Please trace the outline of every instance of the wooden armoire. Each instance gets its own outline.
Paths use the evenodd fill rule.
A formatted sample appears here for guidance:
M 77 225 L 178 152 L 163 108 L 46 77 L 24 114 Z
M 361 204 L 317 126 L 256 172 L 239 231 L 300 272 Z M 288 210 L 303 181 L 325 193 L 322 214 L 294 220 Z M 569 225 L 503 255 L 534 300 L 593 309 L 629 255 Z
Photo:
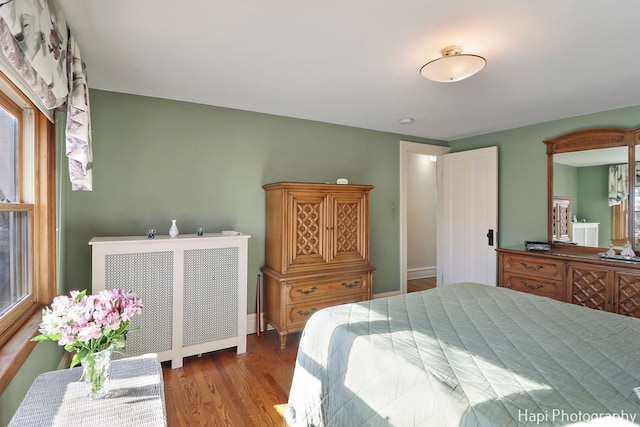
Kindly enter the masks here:
M 552 200 L 551 212 L 552 230 L 552 241 L 569 242 L 572 240 L 571 227 L 572 216 L 571 209 L 572 199 L 559 197 L 554 197 Z
M 369 264 L 369 192 L 375 187 L 368 185 L 354 185 L 281 182 L 262 186 L 266 193 L 266 218 L 265 265 L 261 270 L 263 274 L 263 298 L 265 327 L 270 324 L 280 335 L 280 348 L 285 349 L 288 334 L 302 330 L 308 318 L 319 309 L 340 304 L 367 300 L 372 298 L 372 272 L 376 268 Z

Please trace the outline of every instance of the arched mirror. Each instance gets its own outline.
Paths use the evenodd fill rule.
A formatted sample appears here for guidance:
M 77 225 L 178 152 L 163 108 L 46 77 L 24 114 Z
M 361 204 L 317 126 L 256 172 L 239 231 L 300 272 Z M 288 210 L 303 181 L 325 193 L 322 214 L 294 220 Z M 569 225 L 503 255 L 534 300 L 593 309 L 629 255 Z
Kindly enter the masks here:
M 640 167 L 633 166 L 640 157 L 640 128 L 596 128 L 577 131 L 544 141 L 547 146 L 548 162 L 548 241 L 558 245 L 572 245 L 582 248 L 605 248 L 610 246 L 621 247 L 628 241 L 638 250 L 640 242 Z

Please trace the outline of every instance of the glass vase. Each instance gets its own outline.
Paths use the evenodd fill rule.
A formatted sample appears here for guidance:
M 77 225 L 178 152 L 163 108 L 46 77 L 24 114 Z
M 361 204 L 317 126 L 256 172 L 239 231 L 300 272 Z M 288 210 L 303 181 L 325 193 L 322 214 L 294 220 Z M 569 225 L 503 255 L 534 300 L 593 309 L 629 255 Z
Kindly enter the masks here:
M 111 361 L 113 349 L 107 349 L 105 350 L 88 354 L 81 362 L 83 371 L 82 376 L 87 387 L 88 396 L 93 399 L 98 399 L 106 396 L 109 390 L 109 381 L 110 377 Z

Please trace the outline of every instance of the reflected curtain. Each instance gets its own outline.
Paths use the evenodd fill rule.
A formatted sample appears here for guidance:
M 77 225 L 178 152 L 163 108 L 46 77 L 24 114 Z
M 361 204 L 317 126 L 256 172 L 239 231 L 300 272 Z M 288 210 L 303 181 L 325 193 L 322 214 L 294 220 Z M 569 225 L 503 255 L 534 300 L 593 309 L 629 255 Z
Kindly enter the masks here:
M 619 165 L 609 165 L 608 184 L 608 205 L 611 206 L 619 205 L 622 201 L 627 199 L 628 193 L 628 165 L 624 164 Z M 640 186 L 640 162 L 635 162 L 635 186 Z
M 623 164 L 621 165 L 610 165 L 609 168 L 608 191 L 608 205 L 611 206 L 619 205 L 622 201 L 627 199 L 628 193 L 628 164 Z
M 48 109 L 53 109 L 63 106 L 66 102 L 67 110 L 66 137 L 66 153 L 69 163 L 69 176 L 73 190 L 92 190 L 92 157 L 89 100 L 85 67 L 82 60 L 78 43 L 68 29 L 65 17 L 56 5 L 54 0 L 7 0 L 0 2 L 0 48 L 3 54 Z

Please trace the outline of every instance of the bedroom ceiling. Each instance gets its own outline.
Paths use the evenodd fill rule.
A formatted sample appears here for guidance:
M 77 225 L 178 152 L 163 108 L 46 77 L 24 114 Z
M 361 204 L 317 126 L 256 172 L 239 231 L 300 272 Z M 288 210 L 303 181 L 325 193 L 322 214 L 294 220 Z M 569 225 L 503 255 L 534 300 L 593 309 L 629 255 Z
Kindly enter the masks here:
M 320 1 L 266 0 L 58 0 L 82 48 L 91 88 L 157 97 L 292 117 L 448 141 L 546 121 L 640 104 L 640 50 L 637 24 L 640 8 L 638 0 L 617 0 L 613 2 L 574 0 L 447 0 L 326 0 Z M 440 57 L 443 47 L 462 44 L 463 52 L 485 56 L 487 67 L 472 78 L 454 83 L 435 83 L 420 76 L 419 69 L 428 61 Z M 412 124 L 399 124 L 400 118 L 413 117 Z

